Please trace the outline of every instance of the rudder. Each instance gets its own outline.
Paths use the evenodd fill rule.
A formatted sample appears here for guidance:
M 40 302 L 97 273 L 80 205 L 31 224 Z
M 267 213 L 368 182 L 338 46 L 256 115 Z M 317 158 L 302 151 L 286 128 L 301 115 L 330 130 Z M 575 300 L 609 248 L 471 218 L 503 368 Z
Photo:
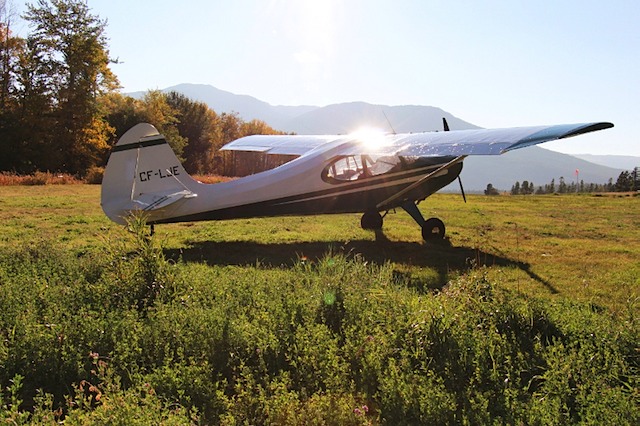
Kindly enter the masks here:
M 106 215 L 112 220 L 118 223 L 124 223 L 126 215 L 138 210 L 148 212 L 152 220 L 163 218 L 163 209 L 180 200 L 197 196 L 195 192 L 198 183 L 189 176 L 165 139 L 152 124 L 141 123 L 128 130 L 120 139 L 112 149 L 103 177 L 101 195 L 101 205 Z

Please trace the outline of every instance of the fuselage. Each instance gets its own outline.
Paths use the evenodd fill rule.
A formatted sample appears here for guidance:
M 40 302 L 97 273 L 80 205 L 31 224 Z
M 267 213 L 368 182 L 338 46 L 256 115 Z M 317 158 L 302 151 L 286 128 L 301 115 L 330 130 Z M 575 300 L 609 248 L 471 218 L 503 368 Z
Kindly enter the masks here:
M 397 157 L 387 157 L 376 159 L 352 156 L 335 155 L 344 146 L 344 142 L 332 147 L 310 152 L 277 168 L 228 182 L 213 184 L 185 184 L 198 197 L 182 200 L 158 211 L 150 212 L 149 222 L 154 223 L 166 223 L 188 221 L 212 220 L 287 215 L 305 215 L 343 213 L 353 213 L 377 210 L 377 205 L 450 161 L 454 157 L 409 158 Z M 409 191 L 387 208 L 398 206 L 407 201 L 422 200 L 453 181 L 459 174 L 462 168 L 462 162 L 439 173 Z

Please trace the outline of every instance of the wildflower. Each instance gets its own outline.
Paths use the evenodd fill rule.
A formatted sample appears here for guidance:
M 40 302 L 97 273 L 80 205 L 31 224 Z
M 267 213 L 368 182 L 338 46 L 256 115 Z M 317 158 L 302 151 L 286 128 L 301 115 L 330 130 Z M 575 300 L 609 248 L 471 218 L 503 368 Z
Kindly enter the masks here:
M 357 415 L 365 415 L 369 410 L 367 405 L 363 405 L 363 406 L 359 408 L 356 408 L 352 411 Z

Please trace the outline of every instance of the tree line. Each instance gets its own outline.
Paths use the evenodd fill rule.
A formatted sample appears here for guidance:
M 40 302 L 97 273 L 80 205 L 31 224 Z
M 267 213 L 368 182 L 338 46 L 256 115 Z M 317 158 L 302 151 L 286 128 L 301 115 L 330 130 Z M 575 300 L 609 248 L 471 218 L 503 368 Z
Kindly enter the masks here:
M 566 193 L 590 193 L 613 192 L 627 192 L 640 190 L 640 167 L 637 167 L 630 171 L 622 171 L 615 182 L 610 178 L 607 183 L 600 184 L 594 183 L 585 183 L 583 179 L 578 182 L 574 181 L 567 183 L 564 177 L 560 177 L 557 185 L 554 178 L 550 183 L 537 187 L 531 182 L 524 180 L 521 184 L 518 180 L 511 186 L 510 195 L 518 195 Z M 484 191 L 484 195 L 500 195 L 501 192 L 490 183 Z
M 280 133 L 258 119 L 246 122 L 234 113 L 217 113 L 201 102 L 197 102 L 177 93 L 149 92 L 140 100 L 119 93 L 120 84 L 109 66 L 118 62 L 110 57 L 105 29 L 107 22 L 92 14 L 85 0 L 40 0 L 28 5 L 23 17 L 31 30 L 25 38 L 15 35 L 11 28 L 16 16 L 11 12 L 8 0 L 0 0 L 0 170 L 22 174 L 40 171 L 63 172 L 84 177 L 90 170 L 105 166 L 110 148 L 125 131 L 139 122 L 149 122 L 165 135 L 189 173 L 203 174 L 224 173 L 224 160 L 217 151 L 225 143 L 246 135 Z

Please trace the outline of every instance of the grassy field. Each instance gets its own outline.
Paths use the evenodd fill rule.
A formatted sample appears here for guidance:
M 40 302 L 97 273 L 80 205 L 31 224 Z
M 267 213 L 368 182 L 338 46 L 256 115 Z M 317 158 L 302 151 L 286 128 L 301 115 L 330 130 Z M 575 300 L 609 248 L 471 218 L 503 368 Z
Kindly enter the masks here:
M 359 215 L 275 218 L 179 224 L 156 226 L 156 237 L 148 239 L 140 222 L 133 223 L 133 234 L 108 221 L 99 207 L 100 186 L 89 185 L 0 186 L 0 417 L 14 424 L 53 424 L 62 419 L 68 424 L 636 424 L 640 419 L 639 360 L 640 196 L 469 196 L 466 204 L 457 195 L 437 194 L 420 205 L 424 215 L 444 219 L 449 237 L 441 243 L 424 243 L 414 222 L 403 211 L 387 215 L 382 233 L 360 230 Z
M 382 264 L 390 261 L 396 270 L 432 288 L 440 288 L 450 280 L 474 266 L 486 266 L 490 277 L 504 285 L 527 294 L 552 297 L 565 297 L 606 307 L 614 312 L 623 312 L 630 308 L 637 309 L 640 285 L 640 197 L 621 196 L 513 196 L 491 197 L 470 195 L 466 204 L 455 194 L 437 194 L 421 204 L 424 217 L 436 216 L 445 221 L 448 237 L 444 244 L 424 244 L 415 223 L 402 211 L 392 212 L 386 217 L 383 232 L 376 234 L 359 228 L 359 215 L 272 218 L 162 225 L 156 228 L 169 257 L 215 265 L 246 265 L 291 266 L 300 256 L 315 260 L 330 251 L 361 255 L 366 261 Z M 100 187 L 95 185 L 61 185 L 57 186 L 0 186 L 0 245 L 9 246 L 46 238 L 78 252 L 98 249 L 122 228 L 106 219 L 99 206 Z

